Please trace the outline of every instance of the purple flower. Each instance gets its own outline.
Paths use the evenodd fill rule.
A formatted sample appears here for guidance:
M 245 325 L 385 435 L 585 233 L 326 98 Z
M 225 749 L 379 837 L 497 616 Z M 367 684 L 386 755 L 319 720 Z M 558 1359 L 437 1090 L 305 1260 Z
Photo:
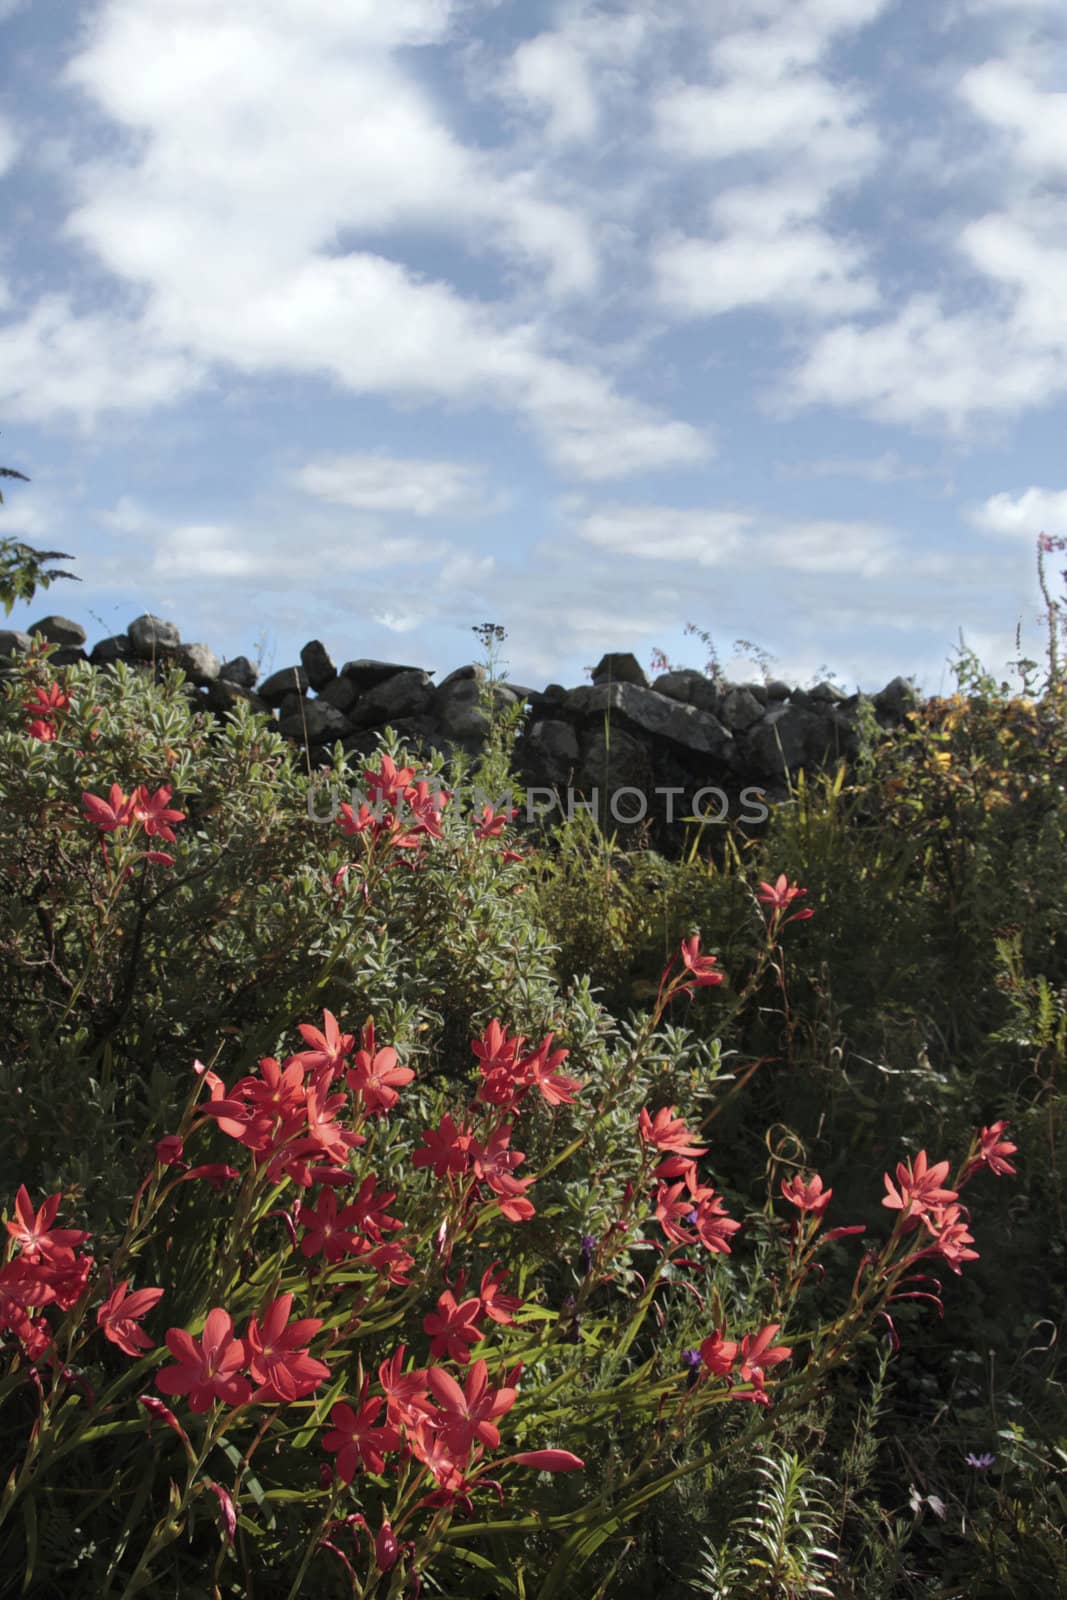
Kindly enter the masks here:
M 698 1368 L 701 1364 L 702 1360 L 700 1349 L 690 1348 L 681 1351 L 680 1355 L 680 1359 L 683 1366 L 692 1369 Z
M 991 1453 L 985 1453 L 978 1455 L 970 1452 L 965 1458 L 966 1464 L 977 1470 L 984 1470 L 990 1467 L 995 1461 L 995 1456 Z

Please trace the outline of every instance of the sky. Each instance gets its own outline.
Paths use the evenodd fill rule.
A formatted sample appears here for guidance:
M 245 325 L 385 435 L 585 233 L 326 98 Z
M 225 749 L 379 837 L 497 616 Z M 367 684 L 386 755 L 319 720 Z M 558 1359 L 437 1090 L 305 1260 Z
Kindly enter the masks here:
M 146 611 L 177 622 L 184 637 L 282 669 L 318 637 L 339 661 L 367 656 L 447 671 L 480 655 L 476 625 L 501 624 L 513 680 L 574 684 L 609 649 L 703 667 L 702 630 L 735 678 L 758 675 L 742 639 L 764 652 L 774 676 L 873 689 L 900 673 L 947 693 L 960 634 L 998 676 L 1022 642 L 1041 655 L 1035 538 L 1067 531 L 1067 9 L 1057 0 L 376 0 L 0 0 L 0 461 L 32 479 L 6 486 L 0 534 L 71 553 L 79 578 L 15 608 L 7 627 L 60 611 L 102 638 Z

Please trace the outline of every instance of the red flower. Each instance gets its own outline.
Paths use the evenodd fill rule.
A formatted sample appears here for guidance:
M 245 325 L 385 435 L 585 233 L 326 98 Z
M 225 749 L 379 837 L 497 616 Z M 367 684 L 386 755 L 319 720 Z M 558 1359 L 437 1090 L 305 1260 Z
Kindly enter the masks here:
M 797 1207 L 804 1215 L 809 1213 L 817 1218 L 822 1217 L 832 1196 L 832 1188 L 824 1190 L 822 1177 L 817 1174 L 810 1180 L 806 1182 L 797 1174 L 787 1183 L 784 1179 L 781 1184 L 781 1191 L 785 1199 Z
M 135 796 L 126 797 L 118 784 L 112 784 L 108 803 L 88 792 L 83 792 L 82 798 L 84 811 L 88 819 L 93 822 L 101 833 L 113 832 L 117 829 L 131 825 L 134 819 L 132 809 Z
M 687 991 L 697 988 L 719 985 L 724 981 L 724 975 L 720 972 L 713 970 L 717 964 L 717 957 L 699 955 L 700 939 L 698 935 L 681 941 L 681 954 L 684 965 L 694 976 L 683 987 Z
M 392 1570 L 399 1558 L 400 1549 L 398 1541 L 389 1522 L 384 1519 L 374 1542 L 375 1556 L 375 1564 L 378 1571 L 386 1573 Z
M 125 1294 L 129 1280 L 123 1280 L 97 1310 L 97 1323 L 107 1338 L 135 1360 L 144 1351 L 154 1348 L 155 1344 L 137 1324 L 163 1297 L 164 1291 L 161 1287 L 137 1290 L 130 1294 Z
M 314 1207 L 300 1203 L 297 1210 L 296 1223 L 305 1230 L 300 1246 L 301 1252 L 308 1257 L 323 1255 L 328 1262 L 337 1262 L 347 1254 L 360 1254 L 367 1249 L 366 1241 L 355 1230 L 358 1226 L 358 1211 L 353 1205 L 339 1210 L 336 1192 L 326 1187 L 320 1193 Z
M 807 890 L 790 884 L 786 874 L 782 873 L 778 877 L 774 885 L 761 881 L 756 897 L 759 901 L 770 906 L 775 917 L 789 907 L 795 899 L 807 894 Z M 797 913 L 791 920 L 805 919 L 815 914 L 812 910 L 808 909 Z
M 764 1387 L 765 1370 L 789 1359 L 792 1353 L 791 1347 L 773 1346 L 771 1342 L 779 1329 L 779 1323 L 763 1327 L 758 1333 L 745 1335 L 742 1341 L 739 1354 L 739 1374 L 742 1382 L 752 1382 L 759 1390 Z
M 496 1262 L 482 1276 L 479 1291 L 481 1313 L 501 1325 L 508 1325 L 514 1322 L 513 1312 L 521 1308 L 524 1302 L 518 1297 L 504 1293 L 502 1287 L 508 1272 Z
M 305 1343 L 322 1327 L 322 1319 L 301 1319 L 288 1323 L 293 1300 L 292 1293 L 285 1293 L 273 1301 L 262 1315 L 262 1324 L 255 1318 L 250 1319 L 245 1341 L 251 1377 L 261 1386 L 252 1398 L 269 1403 L 289 1403 L 312 1392 L 331 1374 L 325 1363 L 310 1357 Z
M 530 1452 L 523 1452 L 509 1458 L 512 1462 L 538 1471 L 563 1472 L 584 1469 L 585 1462 L 568 1451 L 556 1449 L 544 1449 Z
M 742 1225 L 726 1215 L 722 1200 L 710 1194 L 707 1198 L 701 1199 L 696 1208 L 695 1228 L 698 1236 L 706 1248 L 714 1253 L 731 1253 L 729 1239 Z
M 183 1329 L 171 1328 L 165 1336 L 166 1344 L 178 1364 L 164 1367 L 156 1376 L 156 1386 L 166 1395 L 187 1395 L 190 1409 L 199 1413 L 206 1412 L 216 1399 L 233 1406 L 244 1404 L 251 1396 L 251 1387 L 241 1371 L 248 1361 L 244 1342 L 233 1335 L 232 1318 L 223 1308 L 215 1308 L 207 1315 L 201 1339 L 196 1339 Z
M 384 1472 L 384 1453 L 400 1449 L 401 1437 L 397 1428 L 388 1423 L 374 1427 L 374 1422 L 385 1402 L 381 1397 L 364 1398 L 358 1414 L 348 1403 L 340 1402 L 332 1406 L 330 1414 L 331 1429 L 323 1435 L 322 1442 L 326 1449 L 337 1454 L 336 1469 L 338 1476 L 346 1483 L 350 1484 L 360 1464 L 375 1475 Z
M 6 1222 L 5 1227 L 27 1263 L 34 1263 L 42 1259 L 53 1261 L 60 1257 L 72 1261 L 72 1249 L 89 1238 L 89 1233 L 79 1230 L 51 1228 L 63 1195 L 57 1193 L 48 1198 L 35 1214 L 26 1185 L 21 1185 L 15 1198 L 15 1220 Z
M 481 810 L 481 820 L 475 830 L 475 837 L 480 840 L 500 837 L 507 822 L 517 816 L 517 811 L 513 808 L 496 814 L 491 805 L 484 805 Z
M 415 1076 L 414 1070 L 399 1065 L 396 1050 L 390 1046 L 374 1052 L 362 1049 L 356 1053 L 353 1065 L 346 1074 L 346 1081 L 356 1097 L 362 1100 L 368 1111 L 387 1111 L 395 1105 L 399 1097 L 397 1090 L 411 1082 Z
M 729 1376 L 739 1353 L 739 1346 L 736 1342 L 724 1340 L 724 1329 L 717 1329 L 712 1335 L 703 1341 L 700 1347 L 701 1359 L 711 1372 L 718 1376 Z
M 979 1135 L 979 1152 L 969 1165 L 966 1177 L 970 1176 L 982 1167 L 987 1167 L 996 1175 L 1015 1175 L 1017 1169 L 1004 1158 L 1016 1152 L 1017 1145 L 1001 1137 L 1008 1126 L 1006 1121 L 1000 1120 L 988 1127 L 981 1128 Z
M 457 1128 L 450 1114 L 445 1113 L 437 1130 L 425 1130 L 421 1136 L 425 1148 L 414 1151 L 412 1162 L 416 1168 L 431 1166 L 436 1177 L 442 1178 L 449 1173 L 464 1173 L 469 1169 L 471 1157 L 470 1152 L 474 1137 L 466 1128 Z
M 560 1073 L 558 1068 L 570 1053 L 566 1050 L 560 1049 L 550 1053 L 554 1033 L 549 1033 L 535 1051 L 520 1062 L 519 1070 L 523 1072 L 530 1086 L 537 1086 L 548 1105 L 574 1104 L 577 1092 L 584 1086 L 580 1081 Z
M 386 1399 L 388 1422 L 411 1428 L 430 1409 L 427 1404 L 426 1369 L 416 1369 L 408 1373 L 403 1370 L 407 1347 L 401 1345 L 390 1358 L 379 1365 L 379 1379 Z
M 175 836 L 169 824 L 184 820 L 186 813 L 166 807 L 172 795 L 171 787 L 165 784 L 151 797 L 145 785 L 139 785 L 134 791 L 129 803 L 132 819 L 141 823 L 147 836 L 157 836 L 168 842 L 174 842 Z
M 328 1072 L 331 1079 L 339 1072 L 346 1057 L 351 1053 L 356 1037 L 351 1034 L 342 1034 L 334 1014 L 325 1008 L 323 1013 L 324 1023 L 323 1031 L 304 1023 L 298 1025 L 298 1030 L 304 1040 L 311 1048 L 296 1055 L 292 1059 L 300 1062 L 307 1070 Z
M 162 1165 L 167 1166 L 175 1164 L 181 1160 L 184 1152 L 183 1142 L 179 1135 L 168 1135 L 159 1140 L 155 1147 L 156 1160 Z
M 504 1414 L 516 1401 L 517 1389 L 505 1387 L 496 1390 L 489 1386 L 487 1362 L 480 1358 L 468 1371 L 463 1389 L 443 1367 L 430 1367 L 426 1374 L 429 1387 L 441 1410 L 440 1428 L 443 1441 L 453 1456 L 465 1460 L 474 1444 L 480 1442 L 492 1450 L 498 1447 L 501 1438 L 493 1420 Z
M 670 1151 L 688 1160 L 707 1154 L 707 1147 L 697 1147 L 690 1143 L 693 1136 L 682 1119 L 673 1117 L 675 1107 L 661 1107 L 651 1119 L 646 1108 L 642 1108 L 639 1115 L 639 1130 L 642 1141 L 659 1149 Z
M 438 1298 L 439 1311 L 427 1315 L 423 1322 L 424 1331 L 432 1336 L 430 1354 L 434 1357 L 444 1356 L 466 1366 L 471 1358 L 468 1346 L 481 1341 L 486 1336 L 476 1327 L 482 1312 L 480 1297 L 474 1296 L 458 1305 L 452 1290 L 445 1290 Z
M 915 1158 L 914 1163 L 898 1163 L 896 1170 L 899 1193 L 887 1173 L 884 1177 L 887 1193 L 881 1202 L 885 1207 L 909 1212 L 912 1218 L 920 1218 L 930 1207 L 945 1205 L 957 1199 L 957 1192 L 940 1186 L 950 1170 L 948 1161 L 942 1161 L 928 1168 L 926 1152 L 922 1149 Z

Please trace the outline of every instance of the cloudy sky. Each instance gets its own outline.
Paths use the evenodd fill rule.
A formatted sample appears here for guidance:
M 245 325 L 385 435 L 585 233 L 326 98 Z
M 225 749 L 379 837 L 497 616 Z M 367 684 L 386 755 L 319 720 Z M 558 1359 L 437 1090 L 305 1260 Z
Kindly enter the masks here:
M 284 667 L 316 636 L 340 659 L 367 655 L 447 670 L 478 655 L 472 625 L 502 623 L 516 680 L 577 682 L 604 649 L 664 650 L 676 665 L 704 664 L 686 622 L 707 631 L 728 663 L 735 638 L 754 641 L 785 677 L 876 687 L 900 671 L 945 688 L 959 631 L 996 671 L 1012 655 L 1017 622 L 1038 649 L 1035 535 L 1067 532 L 1067 14 L 1059 0 L 319 0 L 0 0 L 0 460 L 33 479 L 5 493 L 0 532 L 71 552 L 82 580 L 15 608 L 14 625 L 60 609 L 100 638 L 147 610 L 179 622 L 183 636 Z

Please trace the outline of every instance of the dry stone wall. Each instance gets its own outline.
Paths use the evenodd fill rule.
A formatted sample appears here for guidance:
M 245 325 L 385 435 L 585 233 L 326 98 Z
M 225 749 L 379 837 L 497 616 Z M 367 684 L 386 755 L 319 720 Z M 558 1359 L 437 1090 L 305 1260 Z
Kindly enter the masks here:
M 750 786 L 761 786 L 772 800 L 785 797 L 787 775 L 855 757 L 862 697 L 824 683 L 805 689 L 779 681 L 739 684 L 716 681 L 697 671 L 670 671 L 650 682 L 632 653 L 604 655 L 589 683 L 569 689 L 555 683 L 541 689 L 509 682 L 494 685 L 495 701 L 501 709 L 521 703 L 526 710 L 515 752 L 516 775 L 528 786 L 585 795 L 631 788 L 645 794 L 674 790 L 687 797 L 704 786 L 717 786 L 732 798 Z M 223 719 L 241 699 L 269 717 L 282 735 L 322 759 L 338 739 L 348 754 L 370 756 L 384 726 L 395 728 L 409 748 L 427 755 L 459 749 L 477 756 L 487 733 L 483 666 L 466 664 L 435 683 L 436 671 L 412 664 L 353 658 L 338 666 L 322 642 L 310 640 L 295 663 L 262 678 L 244 655 L 225 662 L 206 644 L 183 642 L 177 624 L 146 614 L 133 620 L 124 633 L 99 640 L 89 648 L 84 628 L 59 616 L 44 617 L 26 632 L 0 629 L 0 658 L 28 653 L 35 635 L 59 647 L 50 658 L 58 665 L 86 660 L 101 671 L 122 660 L 136 670 L 156 671 L 175 663 L 186 673 L 188 695 L 198 708 Z M 879 725 L 893 727 L 917 702 L 916 691 L 900 676 L 868 700 Z

